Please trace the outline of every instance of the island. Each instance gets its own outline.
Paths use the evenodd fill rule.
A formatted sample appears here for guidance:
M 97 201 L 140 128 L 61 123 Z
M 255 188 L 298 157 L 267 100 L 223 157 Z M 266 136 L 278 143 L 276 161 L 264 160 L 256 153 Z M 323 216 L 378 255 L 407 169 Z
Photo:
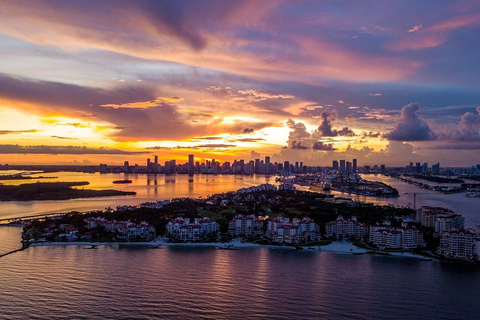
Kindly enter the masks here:
M 265 247 L 289 250 L 310 250 L 367 254 L 412 258 L 430 261 L 434 259 L 452 262 L 479 264 L 477 236 L 473 230 L 464 227 L 464 217 L 446 208 L 424 206 L 416 211 L 408 207 L 380 206 L 344 198 L 328 197 L 315 192 L 295 190 L 291 187 L 265 184 L 202 198 L 180 198 L 143 203 L 135 206 L 127 205 L 83 213 L 75 212 L 15 221 L 25 225 L 22 235 L 25 248 L 31 245 L 74 244 L 96 246 L 100 244 L 118 244 L 141 245 L 150 248 L 175 245 L 196 246 L 211 246 L 218 249 L 235 250 L 240 247 Z
M 75 187 L 84 186 L 89 184 L 89 182 L 84 181 L 80 182 L 42 182 L 23 184 L 17 186 L 11 185 L 0 185 L 0 201 L 27 201 L 50 200 L 65 200 L 81 198 L 103 197 L 114 196 L 135 195 L 137 192 L 114 190 L 96 190 L 73 188 Z
M 124 179 L 126 180 L 116 180 L 112 182 L 115 184 L 128 184 L 132 183 L 132 180 Z

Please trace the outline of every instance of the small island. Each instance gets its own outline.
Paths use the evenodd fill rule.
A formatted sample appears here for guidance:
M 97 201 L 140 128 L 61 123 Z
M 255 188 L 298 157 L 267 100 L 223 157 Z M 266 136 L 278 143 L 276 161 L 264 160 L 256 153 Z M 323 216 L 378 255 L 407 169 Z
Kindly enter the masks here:
M 0 185 L 0 201 L 20 201 L 65 200 L 81 198 L 103 197 L 112 196 L 135 195 L 137 192 L 114 190 L 101 190 L 79 189 L 74 187 L 84 186 L 89 184 L 89 182 L 84 181 L 80 182 L 41 182 L 26 184 L 22 184 L 17 186 L 9 185 Z
M 128 184 L 132 183 L 132 180 L 124 179 L 126 180 L 116 180 L 112 182 L 115 184 Z

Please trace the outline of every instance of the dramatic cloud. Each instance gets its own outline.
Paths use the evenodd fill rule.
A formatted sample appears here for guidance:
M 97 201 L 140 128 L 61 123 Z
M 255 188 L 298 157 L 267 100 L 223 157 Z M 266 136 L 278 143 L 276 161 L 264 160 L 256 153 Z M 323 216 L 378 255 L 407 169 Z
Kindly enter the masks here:
M 471 112 L 467 112 L 462 116 L 457 130 L 450 134 L 449 137 L 451 140 L 468 141 L 480 141 L 480 106 L 476 107 L 477 114 Z
M 345 127 L 339 130 L 333 129 L 333 124 L 337 117 L 337 113 L 336 109 L 331 111 L 324 111 L 321 116 L 322 116 L 322 122 L 318 128 L 318 134 L 322 137 L 348 136 L 354 136 L 354 132 L 347 127 Z
M 322 141 L 318 141 L 323 137 L 319 137 L 319 132 L 315 131 L 311 134 L 307 131 L 304 123 L 298 122 L 296 124 L 293 120 L 289 119 L 287 124 L 292 131 L 290 131 L 289 136 L 287 143 L 289 149 L 305 150 L 330 151 L 336 150 L 335 149 L 332 144 L 328 144 Z M 334 132 L 338 135 L 338 131 Z M 342 129 L 341 131 L 347 131 Z
M 318 141 L 314 143 L 312 147 L 313 150 L 332 151 L 335 150 L 335 149 L 332 144 L 326 144 L 320 141 Z
M 133 152 L 116 149 L 106 148 L 93 148 L 82 146 L 47 146 L 43 145 L 31 146 L 9 145 L 3 144 L 5 145 L 0 145 L 0 154 L 51 154 L 55 155 L 60 154 L 64 155 L 69 154 L 98 154 L 121 155 L 127 155 L 140 154 L 145 152 L 137 151 Z
M 297 123 L 291 119 L 287 120 L 287 125 L 291 130 L 289 134 L 287 143 L 290 149 L 291 148 L 297 149 L 299 148 L 303 148 L 302 144 L 302 140 L 307 139 L 309 139 L 311 135 L 307 130 L 305 124 L 301 122 L 297 122 Z
M 309 149 L 310 147 L 302 145 L 302 141 L 298 141 L 294 140 L 292 142 L 291 140 L 290 147 L 292 149 Z
M 426 123 L 419 118 L 417 114 L 420 109 L 420 105 L 417 103 L 410 103 L 402 108 L 400 117 L 397 121 L 395 128 L 389 133 L 384 136 L 389 140 L 402 141 L 418 141 L 435 140 L 437 136 L 430 128 Z
M 170 147 L 162 155 L 183 156 L 193 147 L 197 156 L 206 158 L 222 154 L 223 160 L 249 156 L 247 150 L 254 149 L 265 156 L 277 152 L 293 157 L 297 154 L 313 164 L 325 164 L 335 156 L 354 156 L 365 161 L 388 163 L 409 157 L 435 159 L 431 147 L 438 144 L 444 155 L 457 155 L 453 148 L 475 149 L 480 139 L 478 115 L 474 107 L 480 104 L 480 63 L 477 40 L 480 36 L 480 3 L 476 1 L 427 2 L 421 5 L 415 0 L 392 1 L 386 6 L 377 1 L 334 3 L 326 1 L 210 1 L 112 1 L 76 1 L 16 0 L 2 2 L 0 15 L 0 143 L 44 146 L 81 141 L 83 146 L 108 146 L 145 151 L 144 147 L 158 144 Z M 416 141 L 407 155 L 394 154 L 390 147 L 408 148 L 400 141 Z M 95 162 L 116 160 L 123 157 L 93 157 Z M 5 156 L 3 161 L 14 162 L 21 156 Z M 472 154 L 471 161 L 479 163 L 480 154 Z M 421 114 L 415 103 L 401 108 L 413 100 L 422 106 Z M 401 158 L 388 161 L 387 155 Z
M 193 111 L 186 109 L 181 109 L 173 102 L 182 100 L 178 97 L 168 98 L 155 98 L 155 89 L 142 85 L 132 87 L 128 86 L 111 89 L 92 88 L 60 83 L 19 79 L 0 74 L 0 100 L 13 101 L 36 113 L 56 113 L 60 112 L 67 116 L 77 117 L 80 113 L 93 121 L 99 121 L 111 123 L 118 130 L 114 139 L 122 141 L 182 139 L 203 134 L 236 133 L 242 132 L 247 133 L 270 126 L 271 122 L 261 122 L 254 119 L 250 121 L 242 119 L 224 122 L 222 118 L 213 116 L 204 112 Z M 90 127 L 80 123 L 68 123 L 67 125 L 77 127 Z

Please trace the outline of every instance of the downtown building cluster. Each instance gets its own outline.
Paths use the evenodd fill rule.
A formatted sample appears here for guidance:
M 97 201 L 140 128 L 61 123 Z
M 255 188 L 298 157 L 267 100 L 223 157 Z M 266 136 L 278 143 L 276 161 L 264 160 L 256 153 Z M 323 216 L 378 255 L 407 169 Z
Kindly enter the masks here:
M 280 162 L 272 162 L 271 157 L 267 156 L 263 159 L 257 159 L 246 161 L 242 159 L 231 162 L 227 161 L 222 163 L 216 159 L 208 160 L 203 162 L 195 161 L 195 156 L 191 153 L 188 157 L 188 162 L 180 164 L 175 160 L 165 161 L 163 164 L 159 163 L 158 156 L 154 156 L 153 161 L 148 157 L 144 166 L 136 164 L 132 166 L 129 161 L 125 161 L 123 167 L 108 167 L 107 164 L 100 164 L 99 169 L 99 173 L 133 173 L 188 174 L 243 174 L 247 175 L 260 174 L 284 174 L 313 173 L 323 171 L 322 167 L 305 166 L 303 162 L 299 161 L 292 162 L 288 161 Z

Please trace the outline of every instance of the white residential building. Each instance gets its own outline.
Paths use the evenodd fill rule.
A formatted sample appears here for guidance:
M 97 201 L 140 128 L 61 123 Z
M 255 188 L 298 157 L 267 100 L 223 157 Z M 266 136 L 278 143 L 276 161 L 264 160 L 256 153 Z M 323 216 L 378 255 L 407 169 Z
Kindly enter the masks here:
M 440 233 L 447 231 L 451 229 L 464 230 L 464 219 L 460 214 L 455 214 L 452 210 L 445 208 L 440 207 L 422 206 L 417 212 L 416 221 L 420 223 L 424 226 L 435 228 L 435 232 Z
M 233 235 L 238 236 L 242 235 L 251 236 L 256 235 L 263 234 L 263 219 L 256 218 L 254 215 L 244 215 L 238 214 L 234 219 L 229 222 L 229 227 L 228 232 Z
M 166 231 L 167 235 L 176 239 L 183 241 L 197 241 L 205 238 L 209 235 L 217 234 L 219 228 L 218 224 L 212 219 L 208 218 L 195 218 L 192 224 L 189 219 L 180 218 L 176 218 L 168 223 L 166 227 Z
M 379 247 L 386 248 L 414 248 L 424 245 L 424 241 L 422 233 L 414 227 L 410 227 L 404 222 L 401 227 L 395 228 L 391 227 L 390 222 L 385 222 L 382 224 L 377 224 L 370 227 L 369 241 Z
M 278 217 L 268 221 L 267 236 L 275 242 L 298 243 L 302 241 L 313 240 L 318 239 L 319 233 L 319 227 L 310 218 L 306 217 L 302 219 L 295 218 L 291 223 L 289 218 L 282 217 Z
M 477 240 L 474 232 L 469 230 L 452 230 L 448 231 L 444 231 L 441 236 L 440 241 L 440 245 L 438 248 L 438 253 L 444 255 L 448 257 L 463 258 L 470 258 L 472 255 L 477 254 Z
M 145 239 L 149 240 L 153 239 L 156 235 L 156 231 L 154 226 L 144 222 L 138 224 L 128 221 L 111 221 L 104 218 L 96 217 L 95 219 L 94 217 L 85 219 L 87 225 L 87 229 L 93 229 L 99 226 L 104 228 L 107 232 L 111 233 L 115 233 L 117 239 L 122 240 Z
M 365 224 L 358 222 L 355 216 L 352 216 L 351 219 L 344 219 L 342 215 L 339 215 L 335 221 L 330 222 L 326 224 L 326 233 L 327 237 L 337 237 L 335 238 L 344 237 L 354 237 L 360 239 L 369 233 L 369 228 Z

